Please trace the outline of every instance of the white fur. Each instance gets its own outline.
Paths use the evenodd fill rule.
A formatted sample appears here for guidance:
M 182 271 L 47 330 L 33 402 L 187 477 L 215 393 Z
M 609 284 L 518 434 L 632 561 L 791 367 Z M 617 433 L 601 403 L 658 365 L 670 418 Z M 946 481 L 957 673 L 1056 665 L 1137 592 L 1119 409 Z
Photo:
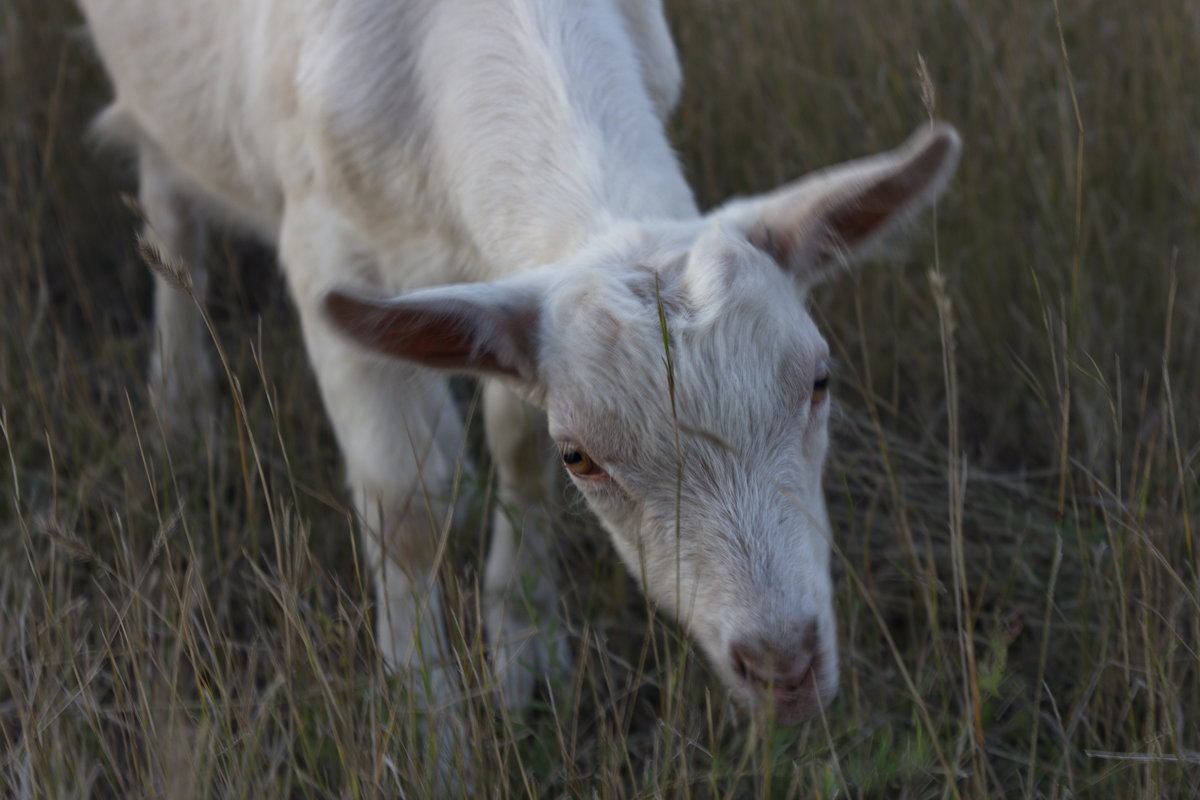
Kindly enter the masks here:
M 810 713 L 837 691 L 837 650 L 821 472 L 827 444 L 828 403 L 813 395 L 828 350 L 805 308 L 807 288 L 941 192 L 958 156 L 958 137 L 944 126 L 917 136 L 906 149 L 853 164 L 701 218 L 664 134 L 661 122 L 679 95 L 679 65 L 658 3 L 639 0 L 170 0 L 80 0 L 117 93 L 98 126 L 141 152 L 142 197 L 153 236 L 176 256 L 197 253 L 191 219 L 196 203 L 277 243 L 324 401 L 342 449 L 379 598 L 379 647 L 392 666 L 412 665 L 440 648 L 441 611 L 432 570 L 463 441 L 443 375 L 420 364 L 498 375 L 486 389 L 486 435 L 497 464 L 499 505 L 485 577 L 485 617 L 507 701 L 523 701 L 538 675 L 569 654 L 553 620 L 555 593 L 548 573 L 546 431 L 563 448 L 586 451 L 604 472 L 574 480 L 650 597 L 682 618 L 735 696 L 791 719 Z M 155 385 L 160 412 L 177 415 L 182 399 L 205 390 L 199 319 L 160 285 Z M 330 291 L 348 285 L 387 294 L 465 281 L 483 281 L 378 299 Z M 674 401 L 669 390 L 660 308 L 668 330 Z

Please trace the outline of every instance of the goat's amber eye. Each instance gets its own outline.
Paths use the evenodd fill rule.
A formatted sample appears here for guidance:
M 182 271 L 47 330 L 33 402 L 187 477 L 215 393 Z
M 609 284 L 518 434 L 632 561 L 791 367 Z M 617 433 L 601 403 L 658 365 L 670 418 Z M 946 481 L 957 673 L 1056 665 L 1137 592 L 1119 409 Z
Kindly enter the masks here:
M 562 460 L 567 469 L 572 473 L 581 477 L 591 477 L 600 475 L 603 471 L 592 459 L 589 455 L 581 450 L 572 448 L 562 451 Z
M 830 379 L 828 371 L 822 368 L 813 382 L 812 403 L 815 406 L 823 402 L 827 395 Z

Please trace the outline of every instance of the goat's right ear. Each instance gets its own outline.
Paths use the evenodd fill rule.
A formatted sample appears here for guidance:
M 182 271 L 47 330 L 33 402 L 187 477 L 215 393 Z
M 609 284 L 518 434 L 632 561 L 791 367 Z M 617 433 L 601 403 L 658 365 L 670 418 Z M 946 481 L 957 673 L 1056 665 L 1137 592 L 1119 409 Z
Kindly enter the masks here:
M 335 327 L 368 350 L 430 367 L 513 378 L 524 383 L 536 382 L 542 295 L 535 286 L 523 282 L 509 281 L 492 283 L 463 284 L 423 290 L 392 298 L 380 298 L 339 290 L 329 292 L 322 301 L 326 315 Z
M 854 261 L 877 245 L 889 232 L 932 203 L 945 188 L 958 163 L 962 143 L 953 127 L 939 123 L 918 131 L 905 144 L 895 150 L 823 170 L 763 196 L 733 202 L 715 212 L 723 222 L 741 230 L 748 240 L 806 283 L 819 282 L 839 267 Z

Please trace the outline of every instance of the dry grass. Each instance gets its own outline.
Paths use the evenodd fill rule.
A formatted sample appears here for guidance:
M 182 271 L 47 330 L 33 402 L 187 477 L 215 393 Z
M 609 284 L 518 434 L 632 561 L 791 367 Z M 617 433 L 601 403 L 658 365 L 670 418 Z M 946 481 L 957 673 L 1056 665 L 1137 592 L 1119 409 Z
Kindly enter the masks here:
M 655 619 L 578 507 L 568 500 L 562 554 L 577 670 L 520 719 L 496 709 L 480 660 L 474 585 L 481 542 L 470 532 L 457 543 L 468 566 L 449 576 L 469 694 L 457 792 L 479 796 L 696 797 L 1191 797 L 1200 792 L 1200 420 L 1195 399 L 1200 391 L 1200 17 L 1187 0 L 1150 3 L 846 0 L 672 1 L 670 11 L 689 81 L 674 133 L 699 196 L 709 203 L 901 141 L 932 105 L 962 130 L 967 152 L 951 193 L 901 257 L 850 276 L 817 296 L 816 312 L 839 357 L 837 443 L 826 481 L 838 534 L 844 689 L 827 719 L 783 730 L 739 726 L 712 678 L 671 624 Z M 371 645 L 369 593 L 356 567 L 337 460 L 270 256 L 219 240 L 221 285 L 208 306 L 229 365 L 219 435 L 206 445 L 168 447 L 146 404 L 143 371 L 149 348 L 149 278 L 137 255 L 131 214 L 119 199 L 130 178 L 87 151 L 81 132 L 107 91 L 66 0 L 11 0 L 0 7 L 0 442 L 0 797 L 322 797 L 438 794 L 437 744 L 404 686 L 384 675 Z M 482 497 L 488 476 L 466 475 Z

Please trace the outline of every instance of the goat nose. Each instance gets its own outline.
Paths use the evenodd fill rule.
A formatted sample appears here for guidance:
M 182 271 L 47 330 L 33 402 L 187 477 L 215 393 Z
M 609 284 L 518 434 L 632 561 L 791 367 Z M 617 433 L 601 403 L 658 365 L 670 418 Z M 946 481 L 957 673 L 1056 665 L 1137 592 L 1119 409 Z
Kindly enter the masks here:
M 806 637 L 790 646 L 775 645 L 764 640 L 746 639 L 735 641 L 730 647 L 731 664 L 734 672 L 743 680 L 771 690 L 778 694 L 788 694 L 812 690 L 815 684 L 818 658 L 815 637 Z

